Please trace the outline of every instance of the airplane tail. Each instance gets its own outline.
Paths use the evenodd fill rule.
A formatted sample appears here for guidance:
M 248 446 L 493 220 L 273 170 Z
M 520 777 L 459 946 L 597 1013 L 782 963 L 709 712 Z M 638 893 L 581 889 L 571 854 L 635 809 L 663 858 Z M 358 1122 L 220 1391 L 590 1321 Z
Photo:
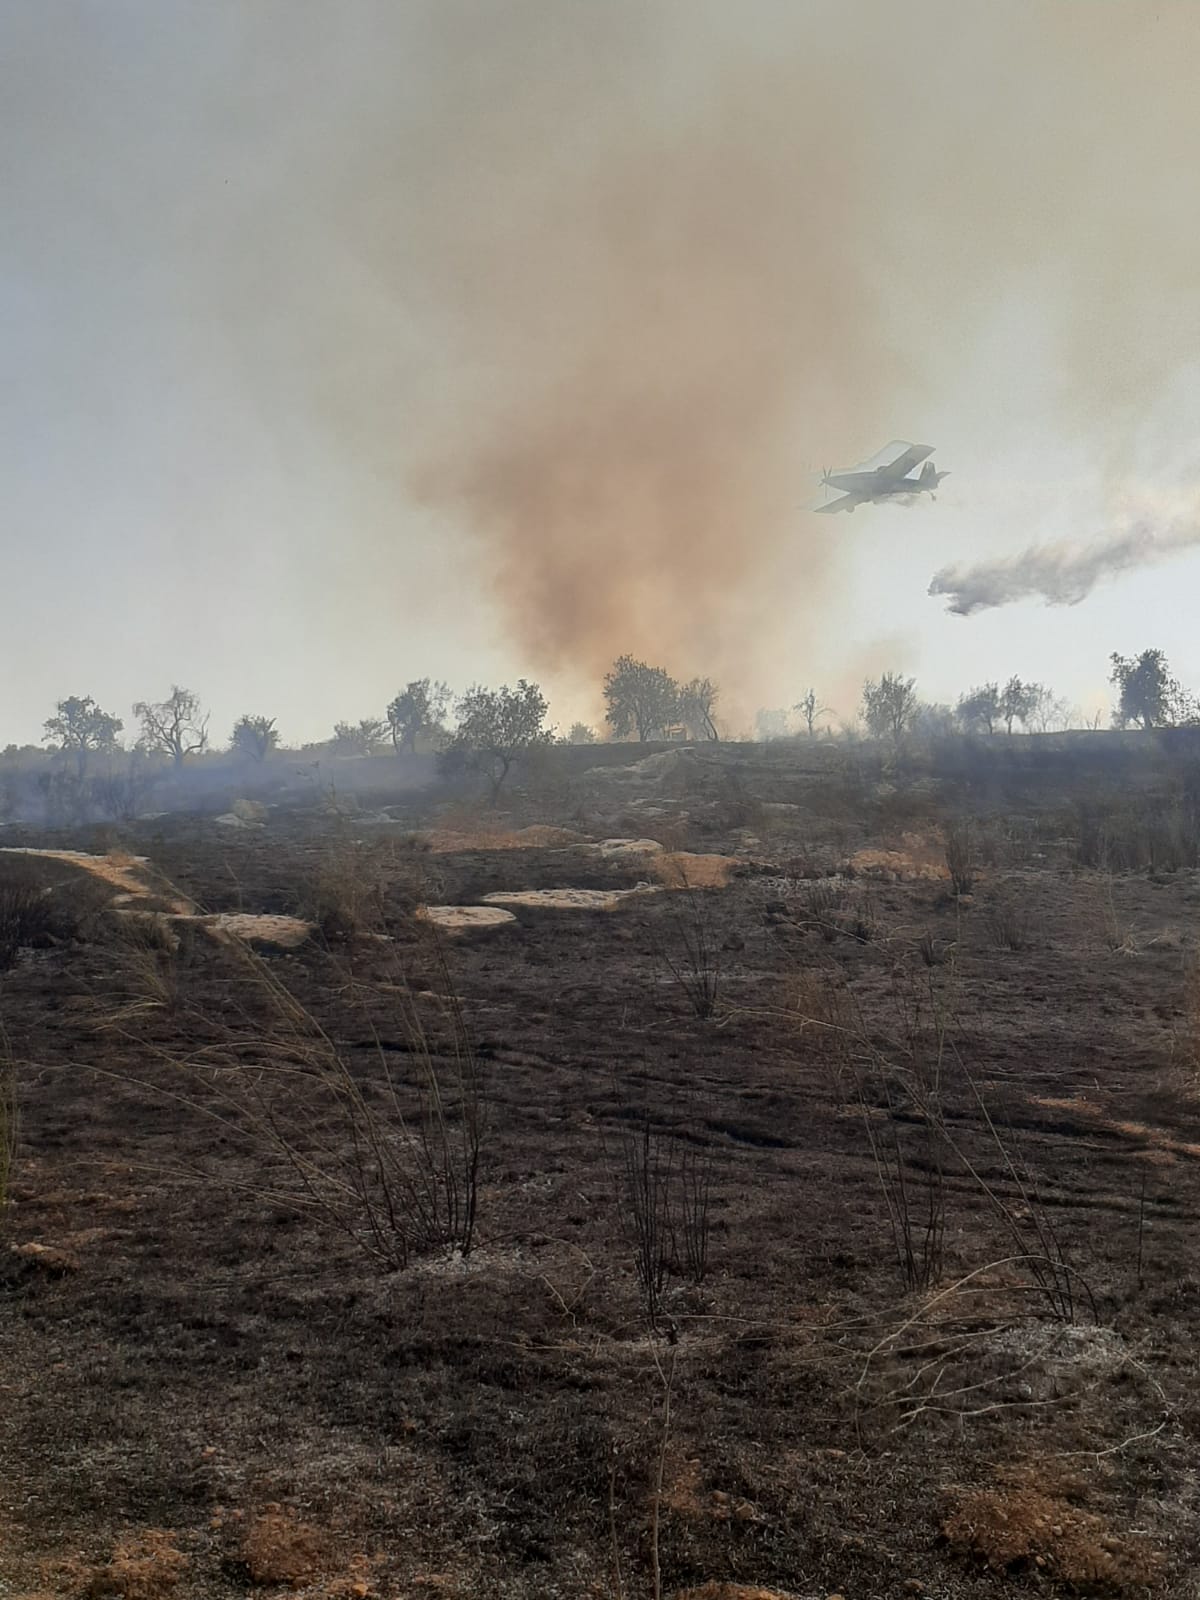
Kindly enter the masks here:
M 934 494 L 942 479 L 947 476 L 949 472 L 936 470 L 932 462 L 926 462 L 921 472 L 919 482 L 920 488 Z

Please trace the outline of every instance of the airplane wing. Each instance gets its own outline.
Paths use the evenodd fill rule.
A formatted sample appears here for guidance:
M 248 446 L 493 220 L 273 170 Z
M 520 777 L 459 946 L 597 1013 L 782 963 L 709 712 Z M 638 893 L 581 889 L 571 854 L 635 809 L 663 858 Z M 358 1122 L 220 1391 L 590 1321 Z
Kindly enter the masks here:
M 861 497 L 853 494 L 845 494 L 834 500 L 823 504 L 814 509 L 819 513 L 833 513 L 845 510 L 852 510 L 860 501 Z
M 879 464 L 874 467 L 875 476 L 883 481 L 898 481 L 933 453 L 935 447 L 907 444 L 901 441 L 896 441 L 875 459 Z M 898 452 L 893 456 L 889 455 L 892 451 Z M 880 459 L 887 456 L 891 459 Z

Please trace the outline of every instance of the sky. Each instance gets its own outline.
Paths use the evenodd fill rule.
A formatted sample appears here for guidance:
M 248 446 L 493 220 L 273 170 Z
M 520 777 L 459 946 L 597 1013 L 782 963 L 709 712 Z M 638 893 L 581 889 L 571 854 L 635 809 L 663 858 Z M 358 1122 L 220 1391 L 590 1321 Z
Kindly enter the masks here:
M 1014 673 L 1043 682 L 1088 712 L 1108 705 L 1108 655 L 1160 647 L 1183 682 L 1200 691 L 1200 221 L 1193 181 L 1200 164 L 1200 9 L 1188 0 L 738 0 L 0 0 L 0 573 L 0 743 L 37 741 L 59 698 L 89 694 L 132 726 L 131 705 L 185 684 L 209 707 L 218 740 L 241 713 L 271 714 L 290 743 L 382 710 L 408 678 L 541 682 L 556 722 L 599 721 L 604 667 L 627 650 L 685 676 L 717 678 L 729 732 L 814 688 L 847 716 L 867 675 L 903 670 L 932 701 Z M 1113 540 L 1139 553 L 1070 606 L 1029 597 L 959 616 L 929 586 L 943 568 L 1081 562 Z M 855 464 L 893 437 L 936 446 L 938 500 L 817 517 L 822 469 Z

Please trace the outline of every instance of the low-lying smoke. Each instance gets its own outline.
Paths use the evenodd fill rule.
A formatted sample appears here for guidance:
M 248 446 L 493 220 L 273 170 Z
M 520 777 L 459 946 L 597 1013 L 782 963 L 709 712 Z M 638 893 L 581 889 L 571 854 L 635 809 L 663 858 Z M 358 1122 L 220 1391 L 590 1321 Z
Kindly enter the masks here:
M 1033 597 L 1053 606 L 1074 606 L 1087 597 L 1102 579 L 1160 563 L 1187 549 L 1200 546 L 1200 517 L 1194 511 L 1161 525 L 1140 517 L 1123 530 L 1085 545 L 1068 540 L 1030 547 L 1015 555 L 970 566 L 953 565 L 942 568 L 931 580 L 928 594 L 948 596 L 948 611 L 965 616 Z

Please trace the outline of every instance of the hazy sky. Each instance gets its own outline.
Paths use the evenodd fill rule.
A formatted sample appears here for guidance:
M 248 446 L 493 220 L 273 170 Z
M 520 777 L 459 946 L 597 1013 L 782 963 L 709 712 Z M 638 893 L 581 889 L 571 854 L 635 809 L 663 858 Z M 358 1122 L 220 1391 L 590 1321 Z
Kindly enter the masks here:
M 808 684 L 849 712 L 864 673 L 900 667 L 934 700 L 1016 671 L 1089 706 L 1106 703 L 1107 654 L 1162 646 L 1182 680 L 1199 689 L 1200 530 L 1200 7 L 1188 0 L 910 0 L 338 0 L 0 0 L 0 470 L 3 480 L 0 742 L 34 740 L 59 697 L 90 693 L 117 715 L 179 682 L 200 692 L 222 737 L 241 711 L 272 713 L 288 741 L 325 737 L 334 720 L 378 713 L 406 678 L 540 679 L 559 721 L 595 717 L 604 663 L 628 648 L 685 675 L 716 675 L 735 721 L 796 700 Z M 926 591 L 935 572 L 1069 539 L 1085 545 L 1164 524 L 1171 557 L 1112 577 L 1070 608 L 1029 599 L 963 618 Z M 935 503 L 814 517 L 821 467 L 853 464 L 895 436 L 935 445 L 947 478 Z

